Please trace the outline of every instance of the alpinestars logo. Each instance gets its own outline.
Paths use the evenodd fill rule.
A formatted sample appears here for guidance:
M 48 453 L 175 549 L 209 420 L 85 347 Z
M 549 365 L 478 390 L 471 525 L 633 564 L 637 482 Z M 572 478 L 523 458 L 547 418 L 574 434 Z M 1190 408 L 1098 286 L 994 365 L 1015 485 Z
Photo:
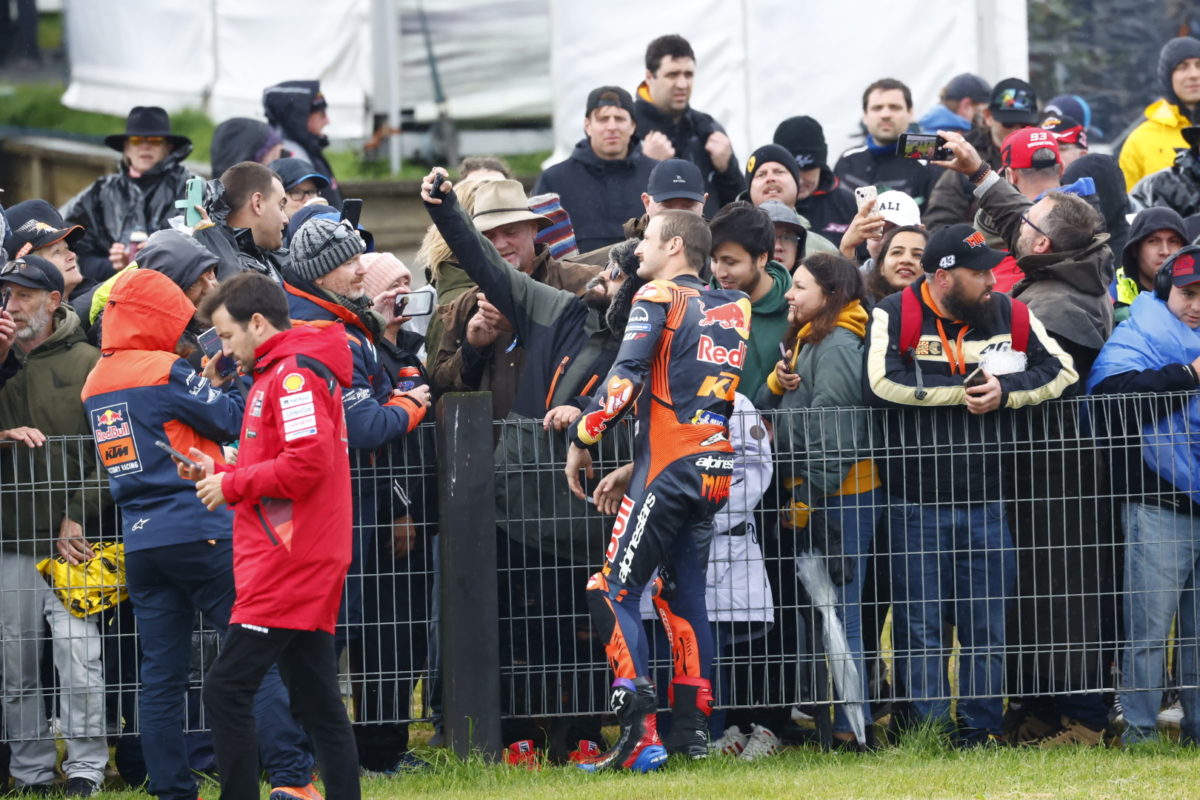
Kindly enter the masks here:
M 622 583 L 626 583 L 629 577 L 631 566 L 644 531 L 648 517 L 656 501 L 654 493 L 648 493 L 638 514 L 635 526 L 628 545 L 619 566 L 618 577 Z

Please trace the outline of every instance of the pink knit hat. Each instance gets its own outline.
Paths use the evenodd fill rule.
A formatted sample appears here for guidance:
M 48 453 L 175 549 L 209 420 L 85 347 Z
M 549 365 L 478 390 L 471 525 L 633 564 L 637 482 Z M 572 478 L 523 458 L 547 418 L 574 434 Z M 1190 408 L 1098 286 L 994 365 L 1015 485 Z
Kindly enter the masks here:
M 374 298 L 381 294 L 399 278 L 406 273 L 411 274 L 405 264 L 393 254 L 385 252 L 362 253 L 360 260 L 367 268 L 364 278 L 364 289 L 369 297 Z

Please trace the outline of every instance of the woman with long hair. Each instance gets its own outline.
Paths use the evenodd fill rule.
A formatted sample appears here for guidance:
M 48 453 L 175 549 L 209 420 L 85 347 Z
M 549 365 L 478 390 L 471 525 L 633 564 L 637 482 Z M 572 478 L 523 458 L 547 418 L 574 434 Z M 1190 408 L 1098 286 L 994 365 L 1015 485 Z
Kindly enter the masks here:
M 901 290 L 917 280 L 923 273 L 921 261 L 928 235 L 924 228 L 917 226 L 904 226 L 891 229 L 882 239 L 878 258 L 863 267 L 867 300 L 872 305 L 884 297 Z
M 789 328 L 782 343 L 785 352 L 756 398 L 758 408 L 779 409 L 774 425 L 780 479 L 791 492 L 790 507 L 784 510 L 783 525 L 794 532 L 796 556 L 810 551 L 821 556 L 837 589 L 839 609 L 861 684 L 861 696 L 866 698 L 867 682 L 863 659 L 860 598 L 882 496 L 874 465 L 869 459 L 871 426 L 869 414 L 862 407 L 863 339 L 867 322 L 862 275 L 854 263 L 834 254 L 822 253 L 806 257 L 793 273 L 792 285 L 786 295 L 789 308 Z M 853 735 L 847 718 L 839 705 L 833 729 L 838 740 L 849 741 Z

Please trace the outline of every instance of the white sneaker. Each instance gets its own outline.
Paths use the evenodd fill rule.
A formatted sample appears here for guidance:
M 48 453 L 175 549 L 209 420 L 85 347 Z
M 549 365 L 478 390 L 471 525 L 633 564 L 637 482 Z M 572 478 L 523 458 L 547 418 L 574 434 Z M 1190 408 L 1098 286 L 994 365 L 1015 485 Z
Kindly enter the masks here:
M 777 754 L 781 746 L 779 738 L 767 728 L 756 724 L 752 724 L 752 731 L 744 748 L 739 757 L 743 760 L 751 761 L 763 756 L 769 756 Z
M 1177 700 L 1167 708 L 1160 711 L 1157 716 L 1157 721 L 1160 726 L 1171 728 L 1179 728 L 1183 717 L 1181 702 Z
M 750 737 L 742 733 L 737 725 L 728 727 L 720 738 L 710 744 L 710 750 L 730 755 L 737 756 L 743 752 Z

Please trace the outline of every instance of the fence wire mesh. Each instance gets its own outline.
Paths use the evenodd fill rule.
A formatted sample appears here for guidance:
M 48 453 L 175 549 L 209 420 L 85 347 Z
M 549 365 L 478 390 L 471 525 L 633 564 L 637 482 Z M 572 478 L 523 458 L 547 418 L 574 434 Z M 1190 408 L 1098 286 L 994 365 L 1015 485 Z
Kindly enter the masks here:
M 743 430 L 730 506 L 718 516 L 708 567 L 709 613 L 717 643 L 713 680 L 720 713 L 795 720 L 832 706 L 834 730 L 847 730 L 860 710 L 866 721 L 901 710 L 984 723 L 1009 707 L 1047 697 L 1109 713 L 1117 696 L 1131 725 L 1153 727 L 1165 691 L 1200 687 L 1196 571 L 1200 556 L 1200 432 L 1192 429 L 1194 394 L 1069 399 L 972 418 L 961 409 L 823 409 L 765 412 L 734 420 Z M 477 565 L 499 575 L 499 630 L 477 632 L 499 639 L 501 707 L 509 739 L 540 717 L 561 728 L 594 729 L 607 709 L 609 670 L 583 596 L 587 579 L 600 565 L 614 521 L 569 493 L 563 478 L 566 437 L 531 420 L 496 423 L 494 442 L 477 443 L 484 463 L 494 463 L 495 497 L 442 497 L 441 503 L 496 503 L 496 531 L 438 531 L 437 455 L 429 424 L 401 444 L 354 460 L 355 550 L 343 603 L 344 679 L 356 725 L 385 737 L 397 723 L 438 718 L 438 630 L 475 624 L 470 618 L 439 618 L 438 536 L 496 536 L 498 563 Z M 137 732 L 138 640 L 130 603 L 119 598 L 120 574 L 63 572 L 57 595 L 36 568 L 52 554 L 65 517 L 79 523 L 92 544 L 118 542 L 121 528 L 91 438 L 54 437 L 37 450 L 8 442 L 0 448 L 0 593 L 5 740 L 46 741 L 57 735 L 102 743 L 108 735 Z M 219 645 L 218 633 L 195 616 L 186 710 L 189 730 L 205 727 L 198 689 Z M 603 441 L 588 488 L 633 457 L 633 427 L 624 424 Z M 649 604 L 643 614 L 652 645 L 652 666 L 660 688 L 670 681 L 670 656 Z

